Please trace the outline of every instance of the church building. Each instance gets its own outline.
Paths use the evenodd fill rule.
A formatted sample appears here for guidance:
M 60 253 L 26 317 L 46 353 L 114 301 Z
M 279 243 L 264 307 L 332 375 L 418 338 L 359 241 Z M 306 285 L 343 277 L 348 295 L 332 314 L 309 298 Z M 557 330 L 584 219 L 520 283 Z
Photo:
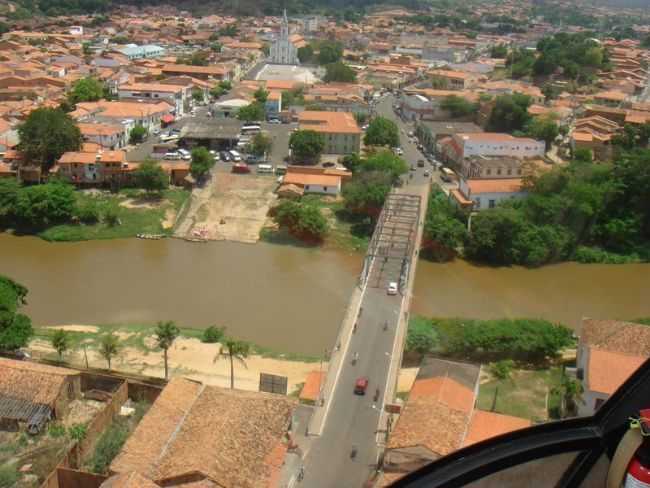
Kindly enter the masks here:
M 286 65 L 295 65 L 299 64 L 296 46 L 290 41 L 289 34 L 289 28 L 286 10 L 284 10 L 279 38 L 272 44 L 270 51 L 270 57 L 271 63 Z

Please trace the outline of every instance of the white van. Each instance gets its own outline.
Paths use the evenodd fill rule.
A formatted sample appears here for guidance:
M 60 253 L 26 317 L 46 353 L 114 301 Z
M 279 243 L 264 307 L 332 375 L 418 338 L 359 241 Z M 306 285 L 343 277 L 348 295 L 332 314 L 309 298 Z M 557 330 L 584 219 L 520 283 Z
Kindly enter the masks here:
M 451 182 L 456 179 L 456 174 L 450 169 L 446 167 L 442 167 L 440 170 L 441 174 L 441 180 L 442 180 L 446 182 Z
M 241 156 L 239 152 L 235 150 L 230 150 L 229 153 L 231 156 L 232 160 L 236 162 L 240 162 L 241 160 Z
M 260 174 L 273 174 L 274 170 L 274 169 L 272 165 L 264 164 L 259 164 L 257 167 L 257 173 Z

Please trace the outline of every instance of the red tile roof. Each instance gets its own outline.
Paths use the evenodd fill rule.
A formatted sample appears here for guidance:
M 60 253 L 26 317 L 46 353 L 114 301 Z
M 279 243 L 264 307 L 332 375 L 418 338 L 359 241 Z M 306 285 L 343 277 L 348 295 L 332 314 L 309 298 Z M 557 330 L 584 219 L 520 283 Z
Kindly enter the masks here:
M 475 410 L 472 416 L 466 437 L 462 446 L 467 446 L 490 438 L 516 430 L 531 426 L 531 420 L 487 411 Z
M 614 352 L 598 349 L 593 347 L 589 349 L 589 356 L 587 377 L 588 387 L 590 390 L 610 395 L 614 393 L 622 383 L 623 383 L 644 363 L 648 356 L 640 356 Z
M 467 180 L 467 184 L 470 190 L 471 196 L 484 193 L 516 193 L 522 191 L 522 178 L 510 178 L 508 179 L 477 179 Z

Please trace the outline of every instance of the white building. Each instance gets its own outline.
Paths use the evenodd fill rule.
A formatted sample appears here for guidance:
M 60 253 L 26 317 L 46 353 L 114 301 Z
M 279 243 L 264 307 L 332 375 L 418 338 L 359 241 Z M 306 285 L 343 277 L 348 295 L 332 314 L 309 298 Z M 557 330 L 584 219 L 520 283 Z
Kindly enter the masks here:
M 459 184 L 459 189 L 451 191 L 450 195 L 458 206 L 472 210 L 479 211 L 496 207 L 501 201 L 517 198 L 523 198 L 528 194 L 522 187 L 522 178 L 492 179 L 467 179 L 461 178 Z
M 176 116 L 183 116 L 185 112 L 189 107 L 191 93 L 190 86 L 174 85 L 162 83 L 131 83 L 118 86 L 118 98 L 121 100 L 128 99 L 165 101 L 169 103 L 174 107 Z
M 286 10 L 284 10 L 279 37 L 272 45 L 270 51 L 270 56 L 271 62 L 276 64 L 293 65 L 299 64 L 297 53 L 297 49 L 289 39 L 289 28 Z
M 545 152 L 545 142 L 536 140 L 529 138 L 519 138 L 508 134 L 498 133 L 460 133 L 453 136 L 453 140 L 458 157 L 457 161 L 464 158 L 474 156 L 505 156 L 523 158 L 540 156 L 544 156 Z

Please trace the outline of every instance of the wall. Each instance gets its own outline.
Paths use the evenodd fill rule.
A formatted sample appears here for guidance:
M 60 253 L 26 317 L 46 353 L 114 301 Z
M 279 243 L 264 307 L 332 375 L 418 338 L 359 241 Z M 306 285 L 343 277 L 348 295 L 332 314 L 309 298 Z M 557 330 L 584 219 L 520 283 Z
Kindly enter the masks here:
M 474 210 L 484 210 L 490 208 L 489 203 L 490 200 L 494 200 L 495 206 L 504 200 L 508 200 L 512 198 L 524 198 L 527 194 L 524 192 L 519 192 L 515 193 L 488 193 L 472 194 L 469 198 L 475 202 Z
M 545 144 L 542 142 L 534 142 L 513 140 L 515 141 L 497 141 L 491 142 L 485 141 L 475 142 L 465 141 L 463 155 L 464 157 L 477 156 L 511 156 L 520 157 L 543 156 L 545 152 Z
M 64 467 L 58 467 L 56 472 L 58 483 L 57 488 L 99 488 L 102 483 L 107 479 L 107 476 L 69 469 Z

